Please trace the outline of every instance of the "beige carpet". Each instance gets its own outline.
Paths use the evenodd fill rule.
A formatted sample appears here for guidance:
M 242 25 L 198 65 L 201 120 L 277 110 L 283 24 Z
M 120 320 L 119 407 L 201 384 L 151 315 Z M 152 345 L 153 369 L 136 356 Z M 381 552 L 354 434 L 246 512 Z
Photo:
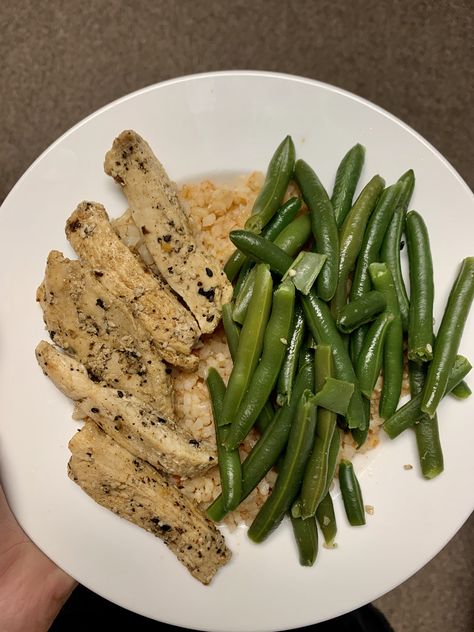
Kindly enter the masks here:
M 317 1 L 301 0 L 207 1 L 187 0 L 82 2 L 49 0 L 3 0 L 0 7 L 0 201 L 26 168 L 56 137 L 93 110 L 128 92 L 163 79 L 199 71 L 223 69 L 269 69 L 312 77 L 346 88 L 393 112 L 421 133 L 447 157 L 470 185 L 474 186 L 474 128 L 472 122 L 472 105 L 474 94 L 474 6 L 471 0 L 421 0 Z M 378 601 L 397 632 L 472 632 L 474 628 L 474 520 L 470 520 L 446 548 L 413 578 Z M 472 480 L 465 493 L 472 493 Z

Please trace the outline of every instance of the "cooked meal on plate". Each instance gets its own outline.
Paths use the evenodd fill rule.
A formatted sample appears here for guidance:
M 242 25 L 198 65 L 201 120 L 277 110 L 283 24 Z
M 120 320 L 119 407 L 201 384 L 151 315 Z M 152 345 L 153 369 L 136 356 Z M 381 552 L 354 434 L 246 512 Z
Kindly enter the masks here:
M 125 192 L 123 215 L 113 219 L 98 201 L 81 201 L 66 221 L 66 236 L 79 258 L 69 260 L 59 250 L 50 251 L 37 297 L 51 341 L 41 341 L 35 350 L 38 363 L 57 388 L 74 402 L 73 418 L 85 422 L 70 441 L 69 477 L 100 505 L 159 537 L 198 581 L 207 584 L 232 555 L 218 526 L 248 525 L 248 536 L 255 542 L 264 541 L 287 516 L 291 522 L 302 566 L 316 563 L 319 530 L 327 548 L 334 547 L 337 528 L 331 492 L 337 479 L 349 524 L 362 526 L 375 509 L 365 504 L 352 462 L 356 454 L 376 447 L 381 429 L 392 439 L 407 430 L 415 435 L 422 475 L 431 480 L 444 470 L 437 415 L 439 403 L 446 394 L 465 400 L 472 392 L 464 380 L 472 365 L 457 351 L 474 294 L 474 256 L 463 259 L 435 336 L 433 326 L 434 277 L 428 230 L 421 214 L 408 208 L 416 180 L 411 169 L 388 187 L 381 175 L 374 175 L 355 197 L 364 164 L 365 149 L 358 143 L 341 159 L 330 196 L 310 165 L 296 157 L 292 137 L 286 136 L 272 156 L 265 176 L 255 172 L 224 185 L 206 181 L 176 187 L 146 141 L 131 129 L 118 136 L 105 156 L 104 170 Z M 402 274 L 400 258 L 406 243 L 409 268 L 409 293 Z

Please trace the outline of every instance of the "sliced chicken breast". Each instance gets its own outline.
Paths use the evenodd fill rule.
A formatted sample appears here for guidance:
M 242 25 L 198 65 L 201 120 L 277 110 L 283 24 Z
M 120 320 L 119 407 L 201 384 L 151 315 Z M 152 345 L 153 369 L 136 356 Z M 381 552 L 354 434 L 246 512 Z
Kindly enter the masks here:
M 59 251 L 52 251 L 48 257 L 44 280 L 37 292 L 37 298 L 42 308 L 46 326 L 54 342 L 60 346 L 85 366 L 91 379 L 95 381 L 104 381 L 110 386 L 122 389 L 149 404 L 161 415 L 169 419 L 174 418 L 173 393 L 169 371 L 153 345 L 146 331 L 122 302 L 116 298 L 100 283 L 92 270 L 79 261 L 67 259 Z
M 199 336 L 199 330 L 193 315 L 176 299 L 163 280 L 146 271 L 135 256 L 121 241 L 111 226 L 107 213 L 102 205 L 84 201 L 76 209 L 67 221 L 66 234 L 73 247 L 83 262 L 92 268 L 98 280 L 109 292 L 122 301 L 147 331 L 163 358 L 172 364 L 188 369 L 195 369 L 199 360 L 191 352 L 192 348 Z
M 111 224 L 114 230 L 125 245 L 145 263 L 146 267 L 152 271 L 156 276 L 161 276 L 157 267 L 153 259 L 144 242 L 142 232 L 136 225 L 133 220 L 132 214 L 129 207 L 122 215 L 111 220 Z
M 128 395 L 121 390 L 109 387 L 105 384 L 92 381 L 89 377 L 86 368 L 76 360 L 57 349 L 47 342 L 41 341 L 36 349 L 36 357 L 43 371 L 64 394 L 76 401 L 75 418 L 84 418 L 89 417 L 120 445 L 136 456 L 147 461 L 156 468 L 181 477 L 190 477 L 208 469 L 217 463 L 215 451 L 207 443 L 198 441 L 171 419 L 166 419 L 150 406 L 132 395 Z
M 168 484 L 161 474 L 146 462 L 137 458 L 115 442 L 90 421 L 68 443 L 72 454 L 68 467 L 69 477 L 98 503 L 124 518 L 159 537 L 186 567 L 194 577 L 204 584 L 208 584 L 219 568 L 230 559 L 231 554 L 222 535 L 212 523 L 204 517 L 193 502 L 180 493 L 178 489 Z
M 129 203 L 134 222 L 141 231 L 146 245 L 163 277 L 177 294 L 181 296 L 194 315 L 203 333 L 212 333 L 219 323 L 222 305 L 231 300 L 232 287 L 216 260 L 198 248 L 189 225 L 188 219 L 179 202 L 175 185 L 169 179 L 163 167 L 146 142 L 135 131 L 127 130 L 116 138 L 111 149 L 106 155 L 104 167 L 107 174 L 111 175 L 122 186 Z

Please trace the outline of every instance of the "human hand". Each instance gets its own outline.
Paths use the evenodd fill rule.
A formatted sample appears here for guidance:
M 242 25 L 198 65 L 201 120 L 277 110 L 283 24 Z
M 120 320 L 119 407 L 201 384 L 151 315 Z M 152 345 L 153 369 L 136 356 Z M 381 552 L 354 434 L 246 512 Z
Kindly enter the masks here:
M 0 484 L 0 631 L 5 632 L 46 632 L 76 585 L 75 581 L 60 569 L 29 540 L 16 521 L 9 507 Z

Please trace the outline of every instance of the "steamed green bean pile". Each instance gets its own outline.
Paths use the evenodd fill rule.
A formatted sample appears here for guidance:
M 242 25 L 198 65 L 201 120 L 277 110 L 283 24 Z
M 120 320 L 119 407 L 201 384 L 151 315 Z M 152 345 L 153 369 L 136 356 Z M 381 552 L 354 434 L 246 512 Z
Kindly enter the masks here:
M 317 557 L 319 528 L 327 547 L 333 546 L 338 529 L 330 490 L 337 470 L 344 509 L 350 526 L 365 525 L 365 510 L 361 488 L 350 460 L 339 458 L 344 435 L 350 435 L 358 449 L 365 445 L 370 427 L 370 403 L 378 377 L 383 376 L 379 410 L 385 432 L 392 439 L 411 427 L 418 450 L 421 474 L 429 480 L 443 471 L 443 456 L 438 423 L 438 406 L 448 392 L 461 401 L 472 394 L 464 379 L 472 367 L 466 358 L 458 354 L 463 331 L 474 296 L 474 256 L 463 259 L 437 332 L 433 328 L 434 270 L 427 226 L 421 214 L 409 208 L 416 177 L 411 169 L 389 184 L 376 173 L 365 184 L 360 181 L 366 151 L 359 143 L 347 152 L 336 171 L 333 190 L 328 192 L 311 165 L 297 158 L 293 141 L 288 135 L 272 155 L 262 189 L 244 229 L 231 231 L 230 238 L 236 249 L 223 269 L 234 284 L 233 301 L 223 307 L 223 323 L 234 366 L 226 386 L 215 369 L 210 369 L 207 381 L 214 415 L 222 492 L 206 510 L 211 520 L 220 521 L 251 493 L 272 467 L 278 472 L 275 485 L 247 531 L 252 542 L 263 542 L 286 516 L 290 518 L 301 565 L 313 565 Z M 240 460 L 239 447 L 254 426 L 260 437 L 244 461 Z M 400 407 L 405 366 L 408 366 L 411 398 Z M 409 292 L 402 274 L 401 250 L 406 241 L 409 273 Z M 289 183 L 296 183 L 300 195 L 288 197 Z

